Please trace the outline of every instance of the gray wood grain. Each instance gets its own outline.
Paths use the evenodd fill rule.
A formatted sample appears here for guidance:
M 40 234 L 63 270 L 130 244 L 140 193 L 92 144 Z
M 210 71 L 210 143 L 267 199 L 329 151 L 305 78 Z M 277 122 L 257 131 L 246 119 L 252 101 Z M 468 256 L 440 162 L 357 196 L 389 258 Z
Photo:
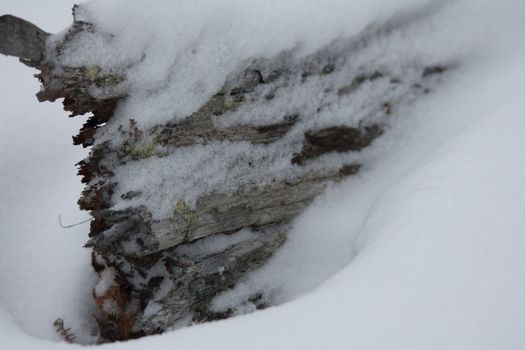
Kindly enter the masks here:
M 20 58 L 22 62 L 32 66 L 38 65 L 43 59 L 45 55 L 46 41 L 49 34 L 31 23 L 20 18 L 10 15 L 4 15 L 0 17 L 0 53 L 10 56 L 14 56 Z

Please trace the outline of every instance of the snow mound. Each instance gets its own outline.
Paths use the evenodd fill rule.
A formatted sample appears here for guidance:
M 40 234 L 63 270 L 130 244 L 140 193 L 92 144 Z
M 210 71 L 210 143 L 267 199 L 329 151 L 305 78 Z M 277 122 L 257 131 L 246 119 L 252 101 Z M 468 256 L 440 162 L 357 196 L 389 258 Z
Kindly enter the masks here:
M 215 301 L 218 309 L 242 303 L 244 296 L 256 290 L 268 291 L 278 302 L 292 301 L 273 308 L 234 319 L 197 326 L 137 341 L 101 346 L 114 349 L 183 349 L 196 348 L 239 349 L 249 347 L 255 349 L 522 349 L 525 343 L 525 235 L 525 156 L 524 137 L 525 47 L 522 38 L 525 27 L 525 6 L 518 0 L 493 2 L 457 1 L 420 28 L 421 40 L 436 53 L 452 53 L 465 59 L 455 75 L 440 91 L 406 110 L 405 122 L 397 125 L 382 139 L 374 163 L 359 176 L 329 191 L 296 221 L 289 241 L 270 263 L 228 294 L 222 295 Z M 35 339 L 27 334 L 57 340 L 50 323 L 58 316 L 74 324 L 74 332 L 81 332 L 81 318 L 86 312 L 71 295 L 92 285 L 87 255 L 75 250 L 82 242 L 78 237 L 63 239 L 63 232 L 43 241 L 42 235 L 57 233 L 52 209 L 75 201 L 67 196 L 79 192 L 78 184 L 63 181 L 56 167 L 36 167 L 34 162 L 22 162 L 34 149 L 28 149 L 25 133 L 34 132 L 28 125 L 38 110 L 12 103 L 22 97 L 8 99 L 7 128 L 0 127 L 2 180 L 1 232 L 6 241 L 0 248 L 0 336 L 5 349 L 69 349 L 73 346 Z M 107 32 L 127 31 L 122 18 L 142 19 L 126 11 L 141 3 L 151 5 L 143 8 L 144 19 L 171 15 L 166 2 L 130 1 L 116 11 L 118 1 L 96 1 L 85 4 L 85 16 L 100 17 L 100 25 L 108 25 Z M 71 132 L 45 124 L 31 135 L 41 135 L 44 129 L 55 137 L 34 140 L 39 153 L 45 150 L 63 164 L 73 164 L 81 157 L 77 154 L 63 152 L 66 146 L 55 141 Z M 158 72 L 148 73 L 137 64 L 136 78 L 129 77 L 131 84 L 145 83 L 147 93 L 132 99 L 127 109 L 161 88 L 159 81 L 168 72 L 177 78 L 182 72 L 171 72 L 172 62 L 158 62 Z M 161 105 L 176 93 L 192 95 L 196 88 L 200 97 L 189 101 L 199 106 L 202 97 L 216 89 L 232 67 L 227 63 L 225 70 L 210 73 L 210 80 L 198 91 L 198 78 L 183 91 L 173 90 L 152 99 Z M 294 2 L 254 2 L 252 8 L 261 9 L 267 33 L 274 33 L 267 20 L 278 28 L 294 27 L 285 16 L 271 19 L 272 6 L 299 6 Z M 355 1 L 356 10 L 377 9 L 376 15 L 397 9 L 406 3 L 377 1 L 385 8 L 366 2 Z M 147 33 L 128 31 L 129 53 L 142 51 Z M 337 30 L 327 24 L 327 33 L 315 33 L 311 46 L 326 44 Z M 192 27 L 190 14 L 205 2 L 187 2 L 184 22 L 192 28 L 205 28 L 200 21 Z M 319 21 L 339 18 L 340 12 L 327 13 L 318 5 L 319 13 L 326 14 L 309 21 L 314 28 Z M 217 5 L 211 6 L 220 18 L 229 18 L 229 12 Z M 29 118 L 15 118 L 14 110 L 24 109 Z M 207 71 L 209 67 L 200 61 L 189 64 Z M 220 36 L 231 39 L 239 32 L 231 31 Z M 191 32 L 195 40 L 207 36 L 199 32 Z M 152 50 L 160 50 L 161 43 L 151 41 Z M 253 52 L 265 49 L 244 43 Z M 180 105 L 178 114 L 183 117 L 186 106 Z M 1 68 L 10 77 L 11 65 Z M 108 70 L 116 58 L 108 57 Z M 54 259 L 58 250 L 67 252 Z M 20 174 L 36 174 L 22 179 Z M 35 204 L 35 194 L 43 201 Z

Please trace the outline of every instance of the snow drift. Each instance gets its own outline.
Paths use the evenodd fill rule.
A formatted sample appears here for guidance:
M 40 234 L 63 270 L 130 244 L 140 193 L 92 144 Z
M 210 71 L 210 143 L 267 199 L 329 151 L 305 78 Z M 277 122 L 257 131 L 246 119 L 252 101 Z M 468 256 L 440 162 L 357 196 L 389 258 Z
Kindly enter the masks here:
M 393 127 L 377 146 L 373 164 L 361 175 L 329 191 L 298 219 L 288 243 L 269 264 L 254 274 L 237 289 L 215 301 L 219 308 L 255 289 L 271 290 L 280 302 L 291 301 L 277 307 L 230 320 L 198 326 L 134 342 L 108 345 L 114 348 L 190 348 L 212 346 L 219 348 L 315 348 L 421 348 L 520 349 L 525 342 L 525 257 L 524 221 L 525 201 L 524 107 L 525 75 L 522 68 L 525 52 L 520 36 L 524 29 L 525 7 L 519 1 L 505 0 L 496 4 L 466 0 L 449 3 L 419 26 L 418 36 L 391 43 L 399 50 L 421 50 L 421 55 L 462 58 L 454 76 L 441 91 L 406 109 L 406 119 Z M 309 2 L 304 6 L 289 1 L 281 11 L 261 3 L 206 9 L 180 1 L 183 17 L 196 26 L 193 35 L 216 24 L 229 35 L 210 36 L 215 46 L 192 37 L 184 42 L 191 46 L 196 39 L 205 54 L 190 64 L 183 80 L 175 75 L 164 95 L 153 94 L 174 62 L 141 62 L 129 80 L 138 93 L 121 112 L 132 110 L 147 99 L 143 112 L 176 96 L 187 96 L 189 104 L 197 104 L 221 82 L 235 64 L 249 58 L 251 54 L 272 55 L 279 49 L 293 47 L 303 41 L 304 50 L 327 43 L 340 35 L 350 35 L 405 8 L 406 3 L 333 2 L 332 7 Z M 0 331 L 6 348 L 61 348 L 67 345 L 32 339 L 26 333 L 53 340 L 52 320 L 67 313 L 76 333 L 82 335 L 81 321 L 87 312 L 69 299 L 66 310 L 60 301 L 84 284 L 92 284 L 85 254 L 78 254 L 82 239 L 64 242 L 62 232 L 52 234 L 70 254 L 57 261 L 51 259 L 54 245 L 37 240 L 42 231 L 56 232 L 54 220 L 43 221 L 31 204 L 36 193 L 54 208 L 67 194 L 55 169 L 39 168 L 39 176 L 22 184 L 11 170 L 3 181 L 2 234 L 9 243 L 1 248 L 2 268 L 0 275 Z M 146 2 L 131 2 L 122 10 L 118 1 L 92 1 L 85 14 L 115 32 L 128 30 L 119 49 L 127 51 L 131 57 L 150 42 L 152 53 L 165 43 L 150 41 L 151 32 L 134 33 L 121 18 L 139 21 L 167 16 L 166 3 L 152 3 L 138 14 L 131 11 Z M 220 16 L 225 22 L 209 20 L 226 8 L 238 11 L 257 9 L 265 21 L 239 40 L 232 40 L 242 32 L 223 25 L 232 13 Z M 13 128 L 23 129 L 30 116 L 2 129 L 2 169 L 12 169 L 14 158 L 18 162 L 27 140 L 13 136 Z M 63 146 L 50 142 L 47 152 L 61 154 L 60 161 L 73 163 L 79 156 L 61 153 Z M 21 234 L 16 214 L 25 208 L 29 209 L 22 220 L 30 223 Z M 17 184 L 28 197 L 22 201 L 9 187 Z M 61 191 L 44 192 L 41 177 Z M 255 41 L 269 32 L 268 51 Z M 234 52 L 247 54 L 232 63 L 226 59 Z M 35 162 L 23 163 L 21 173 L 32 171 Z M 50 264 L 28 264 L 27 255 Z M 346 28 L 346 12 L 356 13 Z M 306 30 L 292 21 L 298 18 L 308 25 Z M 54 130 L 57 139 L 65 138 L 63 130 Z M 214 57 L 219 46 L 228 52 Z M 17 278 L 21 275 L 34 277 L 25 282 Z M 181 91 L 181 80 L 192 87 Z M 80 54 L 79 60 L 99 59 Z M 115 63 L 110 52 L 107 67 Z M 79 191 L 73 182 L 66 189 Z M 180 103 L 181 116 L 188 105 Z M 61 268 L 66 262 L 78 268 Z M 102 39 L 100 50 L 109 49 Z M 282 31 L 290 34 L 275 40 Z M 217 73 L 209 67 L 221 67 Z

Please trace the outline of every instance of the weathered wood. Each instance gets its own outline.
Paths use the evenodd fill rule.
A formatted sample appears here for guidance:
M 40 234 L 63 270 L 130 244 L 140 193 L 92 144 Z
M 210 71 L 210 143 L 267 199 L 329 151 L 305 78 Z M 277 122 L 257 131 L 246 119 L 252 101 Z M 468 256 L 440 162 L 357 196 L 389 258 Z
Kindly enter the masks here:
M 207 313 L 208 302 L 220 291 L 234 285 L 246 272 L 263 264 L 268 258 L 286 239 L 286 226 L 270 226 L 240 241 L 229 246 L 223 251 L 198 254 L 188 254 L 178 248 L 164 250 L 145 264 L 143 259 L 124 259 L 118 255 L 108 255 L 94 264 L 101 271 L 114 266 L 120 266 L 116 284 L 102 295 L 95 295 L 98 304 L 108 303 L 124 308 L 129 308 L 129 304 L 144 305 L 144 311 L 128 314 L 127 319 L 133 319 L 134 327 L 124 323 L 110 323 L 111 315 L 102 316 L 98 319 L 103 325 L 103 339 L 124 340 L 148 334 L 160 333 L 175 322 L 185 318 L 191 313 L 199 313 L 201 317 Z M 167 284 L 173 286 L 168 293 L 163 290 Z M 141 283 L 130 285 L 130 280 L 141 281 Z M 157 271 L 154 275 L 150 271 Z
M 93 112 L 74 140 L 75 145 L 92 146 L 89 157 L 79 163 L 79 173 L 86 186 L 79 201 L 80 208 L 91 211 L 93 217 L 87 246 L 94 250 L 92 266 L 109 287 L 102 292 L 94 291 L 101 341 L 123 340 L 161 332 L 187 317 L 198 322 L 226 316 L 214 315 L 209 309 L 209 303 L 215 295 L 231 287 L 248 272 L 263 264 L 286 239 L 287 225 L 300 213 L 330 184 L 357 173 L 363 163 L 344 158 L 367 148 L 386 130 L 398 107 L 429 91 L 430 79 L 446 71 L 446 65 L 416 66 L 411 76 L 401 76 L 371 62 L 357 68 L 350 63 L 352 56 L 365 49 L 364 40 L 374 40 L 374 35 L 334 43 L 309 56 L 298 59 L 285 52 L 274 59 L 256 59 L 228 78 L 223 87 L 203 105 L 185 118 L 143 129 L 132 119 L 114 131 L 120 134 L 118 140 L 97 140 L 98 131 L 112 121 L 114 110 L 128 96 L 121 84 L 124 80 L 122 76 L 110 74 L 97 67 L 57 67 L 43 59 L 45 52 L 53 58 L 61 57 L 63 46 L 75 40 L 80 33 L 97 31 L 90 23 L 77 21 L 52 49 L 45 47 L 46 33 L 29 23 L 11 16 L 2 16 L 0 20 L 0 37 L 10 39 L 0 43 L 0 52 L 20 57 L 41 71 L 38 77 L 43 85 L 37 96 L 40 101 L 53 101 L 64 97 L 64 108 L 73 116 Z M 208 193 L 194 184 L 195 205 L 189 204 L 182 198 L 173 197 L 175 210 L 161 217 L 154 216 L 143 190 L 148 184 L 144 182 L 126 193 L 118 192 L 122 181 L 116 174 L 124 167 L 144 160 L 168 157 L 195 145 L 204 146 L 221 142 L 253 146 L 253 152 L 271 152 L 273 162 L 286 165 L 278 168 L 296 175 L 290 177 L 276 174 L 274 183 L 239 182 Z M 300 112 L 293 112 L 269 122 L 219 124 L 217 119 L 237 113 L 250 113 L 251 109 L 287 95 L 309 83 L 313 79 L 317 79 L 319 87 L 305 89 Z M 367 111 L 350 117 L 346 123 L 317 121 L 318 115 L 341 104 L 351 105 L 360 101 Z M 202 242 L 219 236 L 226 235 L 233 242 L 217 251 L 200 254 L 189 254 Z M 230 166 L 249 172 L 259 171 L 248 155 Z M 309 166 L 335 154 L 342 157 L 318 167 Z M 160 183 L 158 192 L 172 190 Z M 243 230 L 252 230 L 252 235 L 242 236 Z M 268 160 L 254 157 L 262 162 Z
M 178 124 L 170 124 L 166 126 L 158 126 L 151 132 L 156 133 L 158 129 L 158 141 L 163 144 L 177 147 L 216 141 L 226 140 L 231 141 L 247 141 L 256 144 L 264 144 L 271 143 L 281 138 L 295 123 L 299 117 L 298 115 L 287 116 L 283 122 L 261 126 L 240 125 L 222 129 L 216 128 L 213 123 L 212 118 L 213 112 L 207 114 L 200 111 L 196 115 L 189 117 L 188 120 Z M 222 100 L 221 95 L 211 100 L 211 104 L 216 104 L 215 110 L 219 110 L 223 108 L 223 101 L 217 103 L 216 100 Z M 203 109 L 210 108 L 206 105 Z
M 18 57 L 24 63 L 31 66 L 37 66 L 45 57 L 46 40 L 50 34 L 31 23 L 20 18 L 10 15 L 4 15 L 0 17 L 0 53 L 6 55 Z
M 358 151 L 370 145 L 374 139 L 381 135 L 383 129 L 378 125 L 372 125 L 358 128 L 339 126 L 313 131 L 309 131 L 305 133 L 305 139 L 302 151 L 292 159 L 292 163 L 298 164 L 302 164 L 306 161 L 317 157 L 325 153 L 332 152 L 341 152 Z
M 288 221 L 303 210 L 313 199 L 323 191 L 330 182 L 337 181 L 358 171 L 359 165 L 348 165 L 340 170 L 309 174 L 297 179 L 261 187 L 255 186 L 240 189 L 233 193 L 217 193 L 203 196 L 197 202 L 196 206 L 193 210 L 184 202 L 177 203 L 177 209 L 173 216 L 159 221 L 153 220 L 151 215 L 145 207 L 130 208 L 119 212 L 107 210 L 94 213 L 107 227 L 111 227 L 111 234 L 97 234 L 86 245 L 90 247 L 96 247 L 97 252 L 105 254 L 117 254 L 134 258 L 149 255 L 185 243 L 189 243 L 215 234 L 232 233 L 246 227 L 263 227 Z M 129 246 L 138 247 L 136 251 L 129 251 Z

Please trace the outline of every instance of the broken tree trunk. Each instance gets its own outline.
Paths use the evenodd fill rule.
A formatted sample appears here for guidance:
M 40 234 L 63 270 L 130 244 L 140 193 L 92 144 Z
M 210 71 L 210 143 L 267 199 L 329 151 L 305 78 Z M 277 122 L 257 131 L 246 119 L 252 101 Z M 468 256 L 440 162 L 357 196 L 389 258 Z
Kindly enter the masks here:
M 93 250 L 93 265 L 101 280 L 92 293 L 98 307 L 97 317 L 101 341 L 123 340 L 162 332 L 178 322 L 199 322 L 229 316 L 210 311 L 210 302 L 219 293 L 232 287 L 250 271 L 260 266 L 284 243 L 289 225 L 326 187 L 358 172 L 366 163 L 366 152 L 396 118 L 401 118 L 400 107 L 429 92 L 435 81 L 435 75 L 445 72 L 445 66 L 429 66 L 412 58 L 392 68 L 381 62 L 359 59 L 379 33 L 384 37 L 396 28 L 366 30 L 360 37 L 334 43 L 311 55 L 298 58 L 288 51 L 272 59 L 255 59 L 246 63 L 243 69 L 230 75 L 222 87 L 203 105 L 185 118 L 143 128 L 132 118 L 111 126 L 118 136 L 105 137 L 117 106 L 126 102 L 125 76 L 93 66 L 72 67 L 59 64 L 65 47 L 83 33 L 97 31 L 88 23 L 77 20 L 58 43 L 44 45 L 48 34 L 30 23 L 12 16 L 1 16 L 0 21 L 0 53 L 20 57 L 22 62 L 38 69 L 42 90 L 37 94 L 39 101 L 53 101 L 63 97 L 64 108 L 73 115 L 92 114 L 73 141 L 76 145 L 92 146 L 89 157 L 79 163 L 79 172 L 86 187 L 78 204 L 93 215 L 87 246 Z M 281 103 L 292 95 L 297 96 L 289 101 L 295 111 L 267 121 L 246 122 L 238 116 L 249 115 L 257 107 Z M 224 173 L 222 178 L 210 168 L 215 157 L 223 157 Z M 351 111 L 353 115 L 335 116 L 335 111 Z M 219 239 L 227 244 L 216 244 Z

